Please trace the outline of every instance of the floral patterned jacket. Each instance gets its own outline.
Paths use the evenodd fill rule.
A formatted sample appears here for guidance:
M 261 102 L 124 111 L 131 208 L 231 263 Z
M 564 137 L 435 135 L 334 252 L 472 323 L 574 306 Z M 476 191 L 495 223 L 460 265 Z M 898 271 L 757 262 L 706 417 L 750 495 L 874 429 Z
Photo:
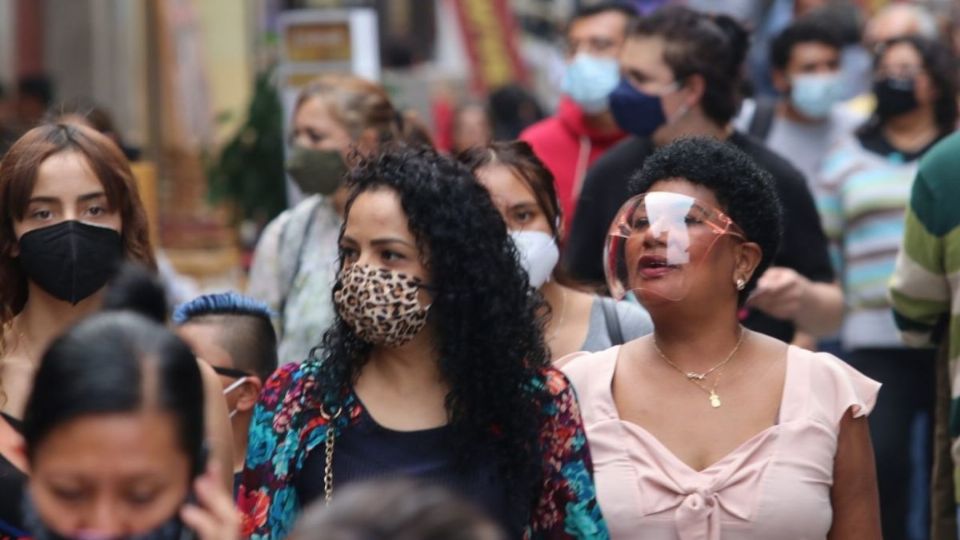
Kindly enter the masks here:
M 308 453 L 325 443 L 329 421 L 320 412 L 319 391 L 315 391 L 319 362 L 310 360 L 300 364 L 288 364 L 277 371 L 267 382 L 260 397 L 251 423 L 247 457 L 237 503 L 244 515 L 243 537 L 255 540 L 281 540 L 290 533 L 300 510 L 294 483 Z M 543 450 L 543 490 L 523 534 L 526 540 L 545 539 L 608 539 L 609 535 L 596 499 L 591 459 L 574 390 L 564 375 L 549 367 L 539 385 L 551 398 L 547 402 L 540 440 Z M 335 431 L 351 425 L 359 418 L 362 405 L 350 393 L 344 403 L 343 413 L 335 421 Z

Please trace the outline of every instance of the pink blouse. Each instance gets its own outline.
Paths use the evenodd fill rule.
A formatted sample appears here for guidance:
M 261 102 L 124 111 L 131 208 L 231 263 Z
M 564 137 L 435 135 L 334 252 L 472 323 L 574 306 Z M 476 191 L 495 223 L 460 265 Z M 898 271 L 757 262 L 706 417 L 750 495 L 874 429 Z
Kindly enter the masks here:
M 563 369 L 577 390 L 594 466 L 598 500 L 613 539 L 690 540 L 825 539 L 832 524 L 832 510 L 830 494 L 840 421 L 851 407 L 856 417 L 867 416 L 874 406 L 880 385 L 831 355 L 811 352 L 791 346 L 788 350 L 785 381 L 778 422 L 749 439 L 725 457 L 699 472 L 684 463 L 641 426 L 620 419 L 610 388 L 621 347 L 591 354 L 579 353 L 566 358 Z

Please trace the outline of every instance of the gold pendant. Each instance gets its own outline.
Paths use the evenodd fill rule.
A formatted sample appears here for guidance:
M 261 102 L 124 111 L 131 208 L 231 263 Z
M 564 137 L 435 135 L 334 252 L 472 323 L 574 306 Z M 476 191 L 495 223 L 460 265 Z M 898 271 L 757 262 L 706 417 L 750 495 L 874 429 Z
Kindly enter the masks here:
M 709 397 L 710 403 L 713 408 L 719 408 L 721 405 L 721 401 L 719 397 L 714 390 L 711 390 Z

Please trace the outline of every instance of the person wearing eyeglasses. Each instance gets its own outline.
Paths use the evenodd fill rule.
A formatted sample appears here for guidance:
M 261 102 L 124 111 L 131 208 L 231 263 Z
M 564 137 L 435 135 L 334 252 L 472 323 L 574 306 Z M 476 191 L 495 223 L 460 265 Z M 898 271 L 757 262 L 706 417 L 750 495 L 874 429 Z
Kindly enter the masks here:
M 187 342 L 198 358 L 204 359 L 220 377 L 232 427 L 235 483 L 234 490 L 239 486 L 239 474 L 242 470 L 246 455 L 249 429 L 254 407 L 264 383 L 278 366 L 276 334 L 271 323 L 271 311 L 264 303 L 236 293 L 229 292 L 201 296 L 176 308 L 173 317 L 179 336 Z

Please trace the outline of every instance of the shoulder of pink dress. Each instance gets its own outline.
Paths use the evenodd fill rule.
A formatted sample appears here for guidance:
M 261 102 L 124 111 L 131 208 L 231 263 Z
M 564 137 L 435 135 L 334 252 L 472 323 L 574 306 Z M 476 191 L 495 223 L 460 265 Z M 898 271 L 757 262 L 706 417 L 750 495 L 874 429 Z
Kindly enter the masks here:
M 808 351 L 792 346 L 790 350 L 794 360 L 805 364 L 809 374 L 807 380 L 808 388 L 813 391 L 814 402 L 820 404 L 823 413 L 827 415 L 831 422 L 838 422 L 850 410 L 856 418 L 868 415 L 873 410 L 881 387 L 880 383 L 866 376 L 839 358 L 829 353 Z
M 570 380 L 574 386 L 578 388 L 587 384 L 596 377 L 605 377 L 607 370 L 603 368 L 614 364 L 622 347 L 618 345 L 602 351 L 594 352 L 579 352 L 570 354 L 556 361 L 554 366 L 563 372 Z

